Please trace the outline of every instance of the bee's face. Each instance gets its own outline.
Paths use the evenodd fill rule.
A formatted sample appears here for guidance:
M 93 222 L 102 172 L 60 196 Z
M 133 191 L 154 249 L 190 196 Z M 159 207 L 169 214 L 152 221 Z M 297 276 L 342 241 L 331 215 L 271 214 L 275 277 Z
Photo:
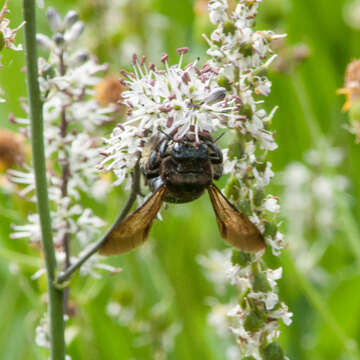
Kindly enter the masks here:
M 148 179 L 150 187 L 154 190 L 158 184 L 165 184 L 168 191 L 164 201 L 180 203 L 193 200 L 200 196 L 207 187 L 212 183 L 213 179 L 218 179 L 222 174 L 222 154 L 219 148 L 215 145 L 210 136 L 200 138 L 200 142 L 196 143 L 194 139 L 189 136 L 179 142 L 166 137 L 160 137 L 150 140 L 148 146 L 146 146 L 141 164 L 144 175 Z

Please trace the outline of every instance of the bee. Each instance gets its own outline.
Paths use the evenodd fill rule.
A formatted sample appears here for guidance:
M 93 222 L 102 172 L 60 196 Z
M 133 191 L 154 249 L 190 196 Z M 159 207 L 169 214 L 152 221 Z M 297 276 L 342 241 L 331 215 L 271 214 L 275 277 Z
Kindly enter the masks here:
M 182 140 L 177 141 L 170 135 L 163 133 L 152 136 L 144 147 L 140 162 L 140 168 L 152 193 L 145 203 L 125 219 L 117 223 L 106 237 L 99 252 L 103 255 L 114 255 L 127 252 L 139 246 L 145 242 L 149 234 L 153 222 L 163 202 L 176 203 L 184 203 L 192 201 L 198 198 L 207 190 L 215 213 L 218 226 L 222 238 L 231 245 L 246 252 L 256 252 L 265 248 L 265 242 L 258 228 L 228 200 L 216 186 L 213 181 L 219 179 L 223 173 L 223 158 L 222 153 L 209 133 L 204 132 L 199 135 L 197 140 L 193 134 L 188 134 Z

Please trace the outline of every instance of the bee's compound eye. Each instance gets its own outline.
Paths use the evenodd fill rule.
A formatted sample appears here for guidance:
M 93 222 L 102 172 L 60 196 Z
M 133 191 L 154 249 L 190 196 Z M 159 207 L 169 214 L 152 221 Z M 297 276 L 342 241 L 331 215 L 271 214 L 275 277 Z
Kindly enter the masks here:
M 166 140 L 165 138 L 161 143 L 159 147 L 159 152 L 161 157 L 164 157 L 166 153 L 168 142 L 167 138 Z
M 214 164 L 219 164 L 223 162 L 223 156 L 222 152 L 214 143 L 208 142 L 207 144 L 210 150 L 209 154 L 211 162 Z
M 201 143 L 199 147 L 201 151 L 206 152 L 208 151 L 208 146 L 206 144 L 202 143 Z
M 158 167 L 160 163 L 158 158 L 157 153 L 156 151 L 152 151 L 149 157 L 148 164 L 150 170 L 153 170 L 157 168 Z
M 178 152 L 181 150 L 181 144 L 178 142 L 176 142 L 173 147 L 173 151 Z

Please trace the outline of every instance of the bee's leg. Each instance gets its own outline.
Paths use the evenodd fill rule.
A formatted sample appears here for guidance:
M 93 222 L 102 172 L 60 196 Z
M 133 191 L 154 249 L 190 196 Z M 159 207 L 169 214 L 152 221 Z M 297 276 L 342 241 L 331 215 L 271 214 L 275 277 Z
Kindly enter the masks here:
M 148 164 L 148 168 L 150 172 L 158 170 L 160 166 L 160 159 L 159 155 L 157 151 L 152 151 L 149 157 Z
M 166 149 L 167 151 L 167 146 L 169 141 L 170 140 L 166 138 L 162 140 L 159 146 L 159 153 L 161 158 L 166 157 L 164 156 L 168 155 Z
M 209 160 L 211 161 L 213 173 L 213 180 L 217 180 L 222 176 L 223 172 L 223 155 L 221 151 L 213 142 L 207 141 L 206 143 L 209 148 L 212 151 L 209 151 Z
M 212 169 L 213 167 L 213 179 L 216 180 L 220 179 L 221 175 L 222 177 L 223 171 L 223 165 L 222 163 L 220 164 L 213 164 Z
M 155 192 L 158 188 L 164 184 L 164 183 L 160 176 L 156 176 L 158 177 L 148 178 L 148 183 L 150 188 L 152 192 Z

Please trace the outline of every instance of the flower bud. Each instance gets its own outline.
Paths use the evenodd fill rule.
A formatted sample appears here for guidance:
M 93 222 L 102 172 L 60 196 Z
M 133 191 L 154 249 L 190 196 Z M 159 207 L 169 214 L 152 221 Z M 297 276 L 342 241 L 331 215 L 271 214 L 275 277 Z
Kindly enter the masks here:
M 266 170 L 267 166 L 268 163 L 265 161 L 261 161 L 263 162 L 260 162 L 255 165 L 256 169 L 260 172 L 264 172 Z
M 245 116 L 249 119 L 252 118 L 253 112 L 253 111 L 250 105 L 248 104 L 244 104 L 241 108 L 240 110 L 240 114 Z
M 223 30 L 226 35 L 229 34 L 234 34 L 236 29 L 236 26 L 232 22 L 228 20 L 228 21 L 225 22 L 223 26 Z
M 224 99 L 226 95 L 226 89 L 222 87 L 220 87 L 215 89 L 206 97 L 205 101 L 208 105 L 212 105 Z
M 223 76 L 219 76 L 218 81 L 217 81 L 219 86 L 224 88 L 229 91 L 231 90 L 231 83 L 229 79 Z
M 270 222 L 266 222 L 265 224 L 265 228 L 264 235 L 267 236 L 274 237 L 276 235 L 277 231 L 277 225 L 273 223 Z
M 38 46 L 42 48 L 47 51 L 51 51 L 55 47 L 55 43 L 48 37 L 46 35 L 40 34 L 36 34 L 36 38 Z
M 263 325 L 264 323 L 264 321 L 257 311 L 253 310 L 247 315 L 247 316 L 244 322 L 244 327 L 246 331 L 253 333 L 257 332 Z
M 84 63 L 89 59 L 89 55 L 87 52 L 83 51 L 78 51 L 74 53 L 69 60 L 69 63 L 73 66 L 79 66 Z
M 239 201 L 239 208 L 240 212 L 241 212 L 247 216 L 250 216 L 252 213 L 251 209 L 251 205 L 249 201 L 249 200 L 244 199 Z
M 241 251 L 233 250 L 231 258 L 231 261 L 233 265 L 238 265 L 242 267 L 245 267 L 251 263 L 252 258 L 251 254 Z
M 50 79 L 56 76 L 56 72 L 55 71 L 54 66 L 51 65 L 44 61 L 45 62 L 43 62 L 40 57 L 38 64 L 39 63 L 38 67 L 39 69 L 39 74 L 45 78 L 48 79 Z
M 284 360 L 285 358 L 283 350 L 279 344 L 275 342 L 273 342 L 269 344 L 263 349 L 263 359 L 266 360 Z
M 53 37 L 53 40 L 58 47 L 62 47 L 64 43 L 64 38 L 63 34 L 59 33 L 55 33 Z
M 253 285 L 253 290 L 256 292 L 269 292 L 271 289 L 270 285 L 268 281 L 265 273 L 258 273 L 254 276 Z
M 53 7 L 49 7 L 47 11 L 46 15 L 48 19 L 48 22 L 53 32 L 59 32 L 63 31 L 63 23 L 61 18 L 59 14 Z
M 256 206 L 260 206 L 262 203 L 265 197 L 265 194 L 263 189 L 258 189 L 260 188 L 256 189 L 254 196 L 254 203 Z
M 71 10 L 65 15 L 64 22 L 65 28 L 69 28 L 78 21 L 78 15 L 76 11 L 72 10 Z
M 226 197 L 231 198 L 236 201 L 239 199 L 239 193 L 238 189 L 241 187 L 240 182 L 237 178 L 233 177 L 229 180 L 225 187 L 224 192 L 226 196 Z M 228 155 L 230 159 L 231 157 L 233 154 Z
M 240 47 L 239 52 L 242 54 L 247 57 L 250 56 L 252 56 L 254 51 L 253 47 L 251 43 L 245 43 Z
M 67 43 L 70 43 L 77 40 L 80 36 L 82 33 L 84 29 L 84 23 L 80 21 L 76 21 L 66 32 L 65 31 L 64 38 Z

